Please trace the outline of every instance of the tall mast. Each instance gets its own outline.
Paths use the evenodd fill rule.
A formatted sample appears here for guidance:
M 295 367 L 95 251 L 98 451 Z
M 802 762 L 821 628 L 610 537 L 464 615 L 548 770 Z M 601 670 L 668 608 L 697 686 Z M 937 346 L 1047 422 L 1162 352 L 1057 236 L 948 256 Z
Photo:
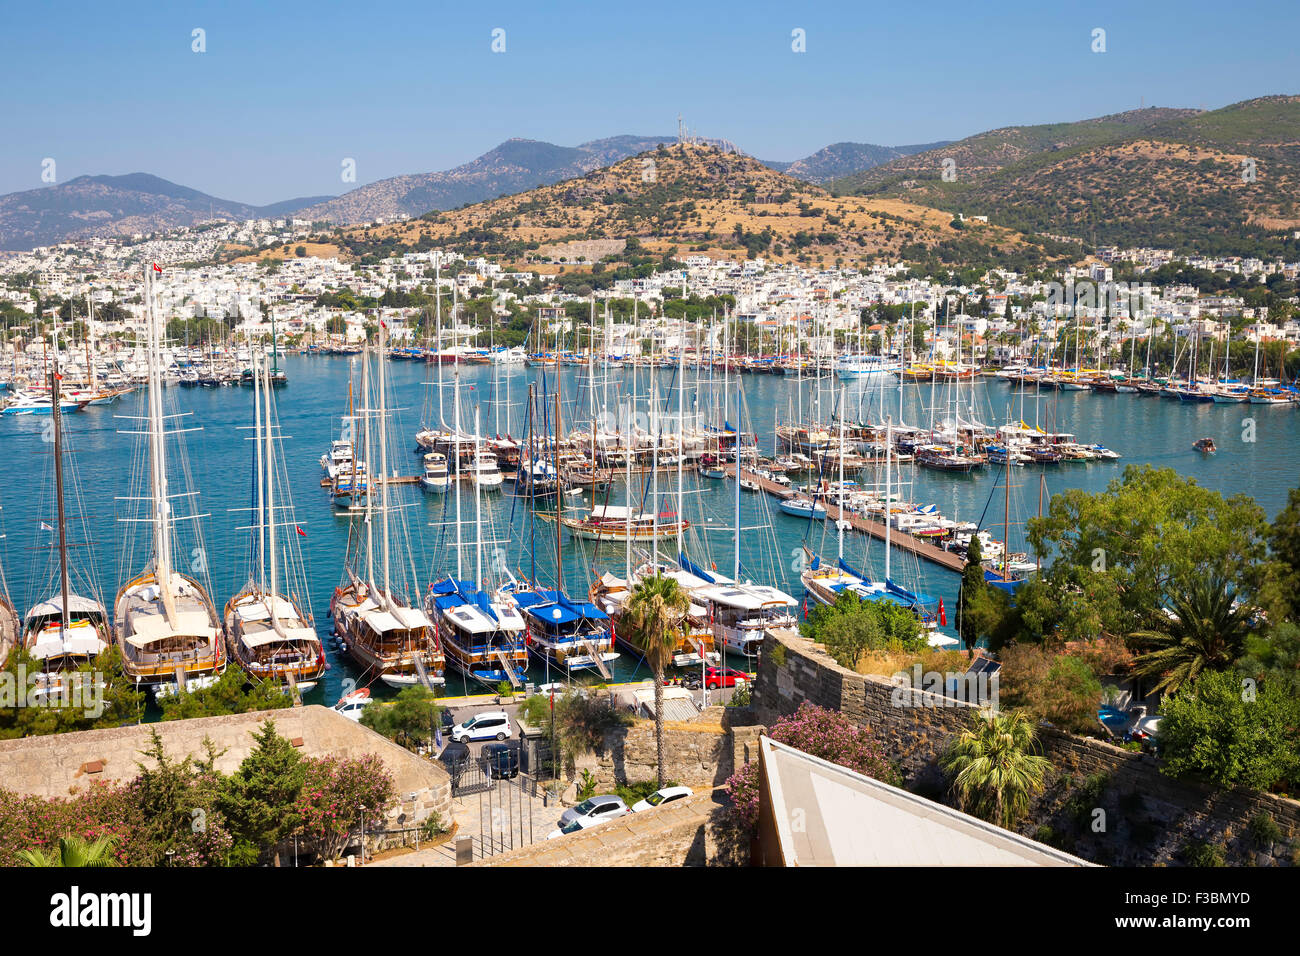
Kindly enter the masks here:
M 555 442 L 554 453 L 552 457 L 552 466 L 555 472 L 556 542 L 556 559 L 557 591 L 562 593 L 564 586 L 561 543 L 562 524 L 561 519 L 561 500 L 560 485 L 558 469 L 554 466 L 558 461 L 558 454 L 560 445 L 561 423 L 561 404 L 560 381 L 558 373 L 558 348 L 557 350 L 557 368 L 555 402 Z
M 379 419 L 378 424 L 379 428 L 381 499 L 382 565 L 384 605 L 392 607 L 390 577 L 390 534 L 389 511 L 389 488 L 387 458 L 386 397 L 386 334 L 386 325 L 382 318 L 379 320 L 378 341 Z
M 475 575 L 476 587 L 483 588 L 482 571 L 481 501 L 481 492 L 479 450 L 479 419 L 480 409 L 476 404 L 475 413 L 474 447 L 475 451 L 474 469 L 476 534 L 476 556 Z M 458 530 L 459 528 L 459 514 L 458 516 Z
M 456 563 L 458 580 L 463 577 L 462 560 L 462 551 L 463 547 L 461 521 L 461 477 L 461 436 L 459 390 L 460 371 L 458 361 L 453 368 L 453 414 L 454 426 L 453 451 L 456 489 L 455 495 L 456 517 Z
M 264 365 L 265 384 L 263 391 L 263 399 L 265 403 L 265 445 L 264 466 L 266 478 L 266 519 L 269 566 L 269 589 L 267 598 L 271 624 L 274 630 L 279 631 L 281 626 L 276 613 L 275 600 L 277 592 L 277 554 L 274 487 L 274 441 L 272 411 L 272 370 Z
M 373 532 L 373 492 L 372 481 L 374 474 L 371 441 L 371 415 L 369 385 L 369 369 L 370 347 L 368 339 L 363 348 L 362 382 L 364 459 L 360 459 L 354 454 L 353 477 L 353 488 L 354 496 L 361 491 L 361 480 L 364 475 L 365 485 L 364 493 L 365 503 L 366 555 L 366 582 L 370 592 L 374 591 Z M 358 462 L 364 465 L 362 473 L 358 475 L 356 466 Z
M 145 265 L 145 293 L 148 337 L 148 388 L 149 432 L 152 472 L 151 482 L 154 517 L 154 569 L 169 625 L 174 627 L 176 614 L 171 578 L 171 546 L 167 491 L 165 438 L 163 427 L 161 381 L 161 332 L 154 298 L 151 265 Z
M 741 432 L 740 423 L 742 418 L 741 409 L 741 387 L 738 383 L 738 394 L 736 440 L 735 447 L 736 451 L 735 516 L 736 527 L 735 532 L 734 579 L 738 584 L 740 581 L 740 552 L 741 530 Z
M 257 354 L 251 355 L 254 389 L 255 434 L 254 442 L 255 456 L 255 477 L 257 486 L 256 499 L 256 522 L 258 541 L 257 586 L 265 595 L 267 583 L 266 574 L 266 536 L 268 517 L 267 505 L 265 497 L 263 436 L 261 404 L 261 381 Z
M 837 557 L 842 560 L 843 556 L 843 540 L 844 536 L 842 516 L 842 507 L 844 499 L 844 458 L 845 446 L 844 413 L 845 387 L 841 386 L 839 418 L 839 482 L 837 494 L 837 522 Z
M 53 418 L 56 499 L 57 521 L 59 539 L 61 602 L 61 637 L 65 642 L 69 637 L 70 620 L 69 601 L 70 590 L 67 551 L 62 458 L 62 430 L 60 400 L 60 375 L 56 351 L 50 380 L 51 390 L 51 411 Z
M 891 416 L 886 416 L 885 467 L 885 500 L 884 504 L 885 522 L 885 581 L 889 582 L 891 567 L 891 498 L 890 494 L 891 472 L 890 466 L 892 443 L 892 420 Z

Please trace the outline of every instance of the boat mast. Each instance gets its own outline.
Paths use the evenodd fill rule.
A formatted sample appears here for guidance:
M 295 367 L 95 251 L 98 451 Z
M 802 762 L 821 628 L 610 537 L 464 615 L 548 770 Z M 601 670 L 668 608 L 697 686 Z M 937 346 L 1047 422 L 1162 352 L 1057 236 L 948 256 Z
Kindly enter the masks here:
M 885 467 L 885 499 L 884 503 L 885 525 L 885 581 L 889 582 L 891 566 L 891 524 L 892 520 L 890 494 L 891 473 L 890 469 L 892 440 L 892 420 L 890 416 L 886 416 Z
M 265 384 L 263 390 L 263 399 L 265 403 L 265 444 L 264 467 L 266 479 L 266 492 L 265 517 L 267 532 L 267 543 L 269 562 L 269 590 L 267 596 L 268 607 L 272 629 L 282 634 L 282 627 L 276 612 L 277 574 L 277 554 L 274 488 L 274 436 L 272 422 L 272 370 L 264 365 Z
M 163 427 L 161 381 L 161 334 L 153 291 L 152 264 L 145 267 L 145 294 L 147 314 L 149 375 L 148 382 L 149 435 L 152 470 L 152 490 L 154 517 L 154 571 L 169 626 L 176 627 L 176 612 L 171 579 L 171 548 L 166 475 L 165 438 Z
M 69 602 L 70 589 L 67 550 L 62 455 L 62 428 L 60 402 L 61 398 L 60 382 L 62 377 L 59 369 L 56 349 L 50 382 L 51 392 L 51 411 L 53 418 L 56 504 L 60 559 L 61 611 L 61 639 L 65 641 L 69 638 L 70 619 Z M 57 340 L 57 329 L 54 334 Z
M 845 445 L 844 412 L 845 388 L 841 386 L 839 425 L 839 469 L 837 504 L 837 557 L 842 561 L 844 535 L 842 510 L 845 497 L 844 484 L 844 461 Z
M 456 522 L 456 555 L 457 581 L 463 577 L 462 558 L 463 547 L 461 517 L 462 492 L 461 487 L 461 431 L 459 394 L 460 372 L 458 361 L 453 368 L 453 406 L 454 434 L 453 442 L 456 491 L 455 490 Z
M 475 581 L 478 588 L 483 588 L 482 569 L 481 505 L 481 463 L 479 459 L 479 423 L 480 408 L 476 404 L 475 413 L 474 446 L 475 450 L 474 468 L 473 472 L 475 489 L 476 547 Z M 459 512 L 457 517 L 459 533 Z
M 740 583 L 740 552 L 741 530 L 741 424 L 742 386 L 738 385 L 738 406 L 737 411 L 738 421 L 736 431 L 736 464 L 735 519 L 736 525 L 735 532 L 734 579 L 736 583 Z
M 363 348 L 362 382 L 363 418 L 363 437 L 365 449 L 364 469 L 362 476 L 357 473 L 357 459 L 354 453 L 353 477 L 352 484 L 354 497 L 361 492 L 361 482 L 363 475 L 365 482 L 364 492 L 365 502 L 366 554 L 366 580 L 369 591 L 374 591 L 373 533 L 373 489 L 371 483 L 374 470 L 371 455 L 371 415 L 368 377 L 370 346 L 368 340 Z
M 562 529 L 561 514 L 561 499 L 560 482 L 557 464 L 560 445 L 561 423 L 561 404 L 560 381 L 558 370 L 558 361 L 559 355 L 557 346 L 557 367 L 555 400 L 555 449 L 552 458 L 552 467 L 555 472 L 556 542 L 556 561 L 557 591 L 562 594 L 564 587 L 561 540 Z
M 387 457 L 386 398 L 386 374 L 385 370 L 386 358 L 386 323 L 380 317 L 378 335 L 379 416 L 379 429 L 381 500 L 382 564 L 384 605 L 392 607 L 390 575 L 389 487 Z
M 266 551 L 267 507 L 265 497 L 262 415 L 261 410 L 261 380 L 257 354 L 252 354 L 251 359 L 251 368 L 253 373 L 254 395 L 255 429 L 254 445 L 255 453 L 255 477 L 257 485 L 256 506 L 256 522 L 258 542 L 257 585 L 264 596 L 266 592 Z

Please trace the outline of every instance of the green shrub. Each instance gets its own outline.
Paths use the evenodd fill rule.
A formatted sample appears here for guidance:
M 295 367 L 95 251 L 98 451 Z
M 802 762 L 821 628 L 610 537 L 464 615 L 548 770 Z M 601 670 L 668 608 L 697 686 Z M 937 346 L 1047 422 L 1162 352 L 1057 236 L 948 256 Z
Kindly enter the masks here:
M 1222 867 L 1226 865 L 1223 851 L 1221 847 L 1211 842 L 1202 840 L 1190 840 L 1182 846 L 1182 858 L 1189 866 L 1198 867 Z
M 1282 834 L 1281 829 L 1272 816 L 1263 810 L 1250 817 L 1247 828 L 1252 842 L 1257 849 L 1263 850 L 1281 838 Z

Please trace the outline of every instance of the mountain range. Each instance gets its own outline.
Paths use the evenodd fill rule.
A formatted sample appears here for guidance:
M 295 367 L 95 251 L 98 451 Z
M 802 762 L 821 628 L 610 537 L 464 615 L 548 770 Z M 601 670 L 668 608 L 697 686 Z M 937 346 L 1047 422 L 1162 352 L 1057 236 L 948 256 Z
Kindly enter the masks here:
M 337 197 L 317 196 L 258 206 L 220 199 L 145 173 L 116 176 L 83 176 L 62 184 L 0 196 L 0 250 L 23 249 L 91 236 L 145 233 L 217 219 L 275 218 L 287 215 L 344 225 L 450 209 L 570 179 L 676 140 L 670 136 L 621 135 L 567 147 L 534 140 L 510 139 L 469 162 L 445 171 L 396 176 L 365 185 Z M 810 182 L 824 182 L 928 147 L 922 146 L 887 147 L 860 143 L 838 143 L 792 163 L 766 163 Z M 701 140 L 716 146 L 721 141 Z
M 987 216 L 990 223 L 1023 235 L 1070 238 L 1091 243 L 1158 246 L 1209 253 L 1296 257 L 1300 227 L 1300 96 L 1280 95 L 1249 100 L 1212 111 L 1152 107 L 1067 123 L 1003 127 L 951 142 L 891 147 L 862 143 L 836 143 L 791 163 L 757 161 L 718 141 L 697 141 L 720 154 L 743 158 L 749 179 L 761 168 L 787 177 L 794 192 L 825 185 L 834 195 L 904 203 L 910 210 L 928 207 L 944 215 Z M 147 174 L 80 177 L 65 184 L 0 196 L 0 249 L 21 249 L 84 236 L 147 232 L 211 220 L 294 216 L 346 226 L 387 218 L 454 210 L 585 178 L 637 156 L 651 155 L 676 137 L 624 135 L 568 146 L 515 138 L 454 169 L 394 177 L 362 186 L 336 197 L 307 197 L 260 207 L 219 199 Z M 654 219 L 642 217 L 641 224 L 652 229 Z
M 217 198 L 147 173 L 134 173 L 125 175 L 81 176 L 62 184 L 0 196 L 0 250 L 26 249 L 84 237 L 145 233 L 218 219 L 236 220 L 277 217 L 328 197 L 300 197 L 262 207 Z

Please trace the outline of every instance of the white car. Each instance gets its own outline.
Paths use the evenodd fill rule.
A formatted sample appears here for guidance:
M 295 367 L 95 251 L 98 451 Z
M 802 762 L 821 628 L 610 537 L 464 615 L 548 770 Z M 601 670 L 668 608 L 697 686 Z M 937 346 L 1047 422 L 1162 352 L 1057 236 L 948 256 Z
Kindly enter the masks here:
M 659 789 L 631 807 L 631 812 L 636 813 L 642 812 L 692 795 L 694 790 L 683 786 L 674 786 Z
M 475 715 L 452 729 L 452 740 L 459 743 L 471 741 L 495 739 L 499 741 L 504 740 L 513 735 L 509 716 L 503 711 L 487 711 Z
M 580 817 L 548 833 L 547 838 L 548 840 L 557 838 L 567 834 L 592 827 L 604 822 L 604 819 L 596 819 L 588 817 Z
M 580 820 L 588 820 L 592 823 L 602 822 L 606 820 L 625 815 L 630 812 L 622 799 L 615 795 L 606 794 L 592 797 L 575 806 L 565 810 L 558 821 L 558 826 L 562 830 L 574 822 Z

